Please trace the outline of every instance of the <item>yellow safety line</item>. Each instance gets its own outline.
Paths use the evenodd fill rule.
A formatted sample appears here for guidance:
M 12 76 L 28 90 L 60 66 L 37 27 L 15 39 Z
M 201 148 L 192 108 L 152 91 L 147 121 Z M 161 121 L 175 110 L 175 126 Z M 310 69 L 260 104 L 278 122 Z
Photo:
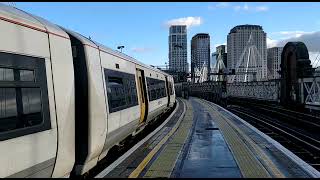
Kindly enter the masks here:
M 190 127 L 192 127 L 193 117 L 192 105 L 188 102 L 186 104 L 187 109 L 183 120 L 180 124 L 179 127 L 172 136 L 170 142 L 165 145 L 163 146 L 165 146 L 157 158 L 148 169 L 144 176 L 144 177 L 151 178 L 156 178 L 154 177 L 161 178 L 169 178 L 172 172 L 177 161 L 177 159 L 190 132 Z
M 218 115 L 220 113 L 215 112 L 215 110 L 207 103 L 201 99 L 196 99 L 200 102 L 208 109 L 211 116 L 215 118 L 217 124 L 223 135 L 226 139 L 226 143 L 228 144 L 230 149 L 232 152 L 241 172 L 244 178 L 260 177 L 261 178 L 271 177 L 267 171 L 263 166 L 260 161 L 257 160 L 253 153 L 240 137 L 240 135 L 223 119 Z
M 212 105 L 205 101 L 204 102 L 209 105 L 209 107 L 215 111 L 216 111 L 218 115 L 222 118 L 226 120 L 227 123 L 231 125 L 234 129 L 236 129 L 241 136 L 248 142 L 255 151 L 257 155 L 259 155 L 267 165 L 268 167 L 272 172 L 272 173 L 275 177 L 276 178 L 285 178 L 285 177 L 278 169 L 275 165 L 269 158 L 260 148 L 260 147 L 253 142 L 246 134 L 245 136 L 241 129 L 236 126 L 235 124 L 225 117 L 218 112 Z
M 150 161 L 152 158 L 160 149 L 166 142 L 174 133 L 177 129 L 179 127 L 180 123 L 182 120 L 184 116 L 184 114 L 183 114 L 175 125 L 171 130 L 156 146 L 145 158 L 138 166 L 129 176 L 128 178 L 137 178 L 139 175 Z M 185 102 L 182 101 L 185 106 L 184 107 L 184 112 L 186 111 L 186 107 Z

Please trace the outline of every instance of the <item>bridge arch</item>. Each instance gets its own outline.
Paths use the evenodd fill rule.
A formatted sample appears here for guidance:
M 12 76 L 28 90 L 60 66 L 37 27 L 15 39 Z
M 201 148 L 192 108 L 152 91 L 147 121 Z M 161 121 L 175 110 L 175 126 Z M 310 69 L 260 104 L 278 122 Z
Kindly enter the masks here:
M 299 78 L 308 77 L 312 76 L 314 69 L 312 69 L 311 60 L 310 62 L 308 50 L 306 46 L 303 42 L 288 42 L 284 47 L 281 56 L 281 95 L 280 102 L 283 104 L 289 104 L 298 102 L 299 98 L 299 91 L 298 80 Z

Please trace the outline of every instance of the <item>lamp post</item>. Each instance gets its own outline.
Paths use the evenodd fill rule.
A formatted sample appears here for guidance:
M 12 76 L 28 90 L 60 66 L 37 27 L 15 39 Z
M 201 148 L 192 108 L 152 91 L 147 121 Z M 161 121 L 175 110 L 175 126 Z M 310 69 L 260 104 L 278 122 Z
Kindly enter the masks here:
M 166 61 L 165 64 L 166 70 L 168 70 L 168 63 Z
M 118 46 L 117 49 L 121 49 L 120 50 L 122 54 L 122 49 L 126 46 Z

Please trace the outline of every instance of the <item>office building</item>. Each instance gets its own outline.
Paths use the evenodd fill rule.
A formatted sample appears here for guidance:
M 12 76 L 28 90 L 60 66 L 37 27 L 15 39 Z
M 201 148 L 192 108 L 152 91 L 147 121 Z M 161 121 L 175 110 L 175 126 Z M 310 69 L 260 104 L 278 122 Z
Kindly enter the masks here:
M 210 38 L 209 34 L 203 33 L 199 33 L 192 37 L 191 44 L 191 79 L 193 79 L 195 72 L 196 69 L 201 69 L 204 65 L 207 69 L 208 74 L 210 71 Z
M 219 55 L 220 55 L 226 68 L 227 68 L 227 59 L 226 46 L 224 45 L 219 45 L 221 46 L 217 46 L 216 49 L 216 59 L 217 59 Z
M 280 79 L 280 77 L 281 77 L 279 72 L 281 69 L 280 65 L 281 63 L 281 55 L 283 48 L 284 47 L 275 47 L 271 48 L 268 48 L 267 51 L 267 65 L 270 73 L 271 73 L 269 77 L 272 79 Z
M 253 79 L 258 81 L 267 80 L 267 54 L 266 35 L 261 26 L 257 25 L 239 25 L 232 28 L 227 37 L 227 52 L 228 50 L 227 59 L 227 67 L 229 70 L 233 69 L 237 72 L 243 72 L 247 71 L 244 68 L 248 69 L 245 64 L 248 59 L 250 59 L 249 65 L 250 67 L 250 72 L 256 72 L 256 74 L 252 73 L 252 77 L 249 81 Z M 236 75 L 234 81 L 238 81 L 242 82 L 247 80 L 245 75 Z M 230 81 L 230 77 L 228 77 L 228 81 Z M 254 45 L 257 48 L 253 48 Z M 245 48 L 249 46 L 251 48 Z M 250 35 L 251 38 L 249 42 Z M 242 60 L 245 58 L 246 60 Z M 247 57 L 252 56 L 249 58 Z
M 169 28 L 169 70 L 175 72 L 183 72 L 187 73 L 188 72 L 187 53 L 187 29 L 186 25 L 174 25 Z

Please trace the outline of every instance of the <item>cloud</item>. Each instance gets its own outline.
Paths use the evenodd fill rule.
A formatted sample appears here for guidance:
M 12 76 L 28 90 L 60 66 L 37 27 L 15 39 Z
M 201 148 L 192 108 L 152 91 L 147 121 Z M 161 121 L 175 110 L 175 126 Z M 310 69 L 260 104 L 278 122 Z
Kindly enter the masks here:
M 214 5 L 210 5 L 209 4 L 208 9 L 212 10 L 210 9 L 233 9 L 235 11 L 255 12 L 261 12 L 268 11 L 269 9 L 269 7 L 264 5 L 258 6 L 252 6 L 245 3 L 241 5 L 235 5 L 231 3 L 227 2 L 221 2 Z
M 230 3 L 226 2 L 221 2 L 217 4 L 216 3 L 216 7 L 221 8 L 225 8 L 230 6 Z
M 239 6 L 233 6 L 233 8 L 236 12 L 237 11 L 241 9 L 241 6 L 237 5 Z
M 289 36 L 289 38 L 280 38 L 280 40 L 272 40 L 269 38 L 267 38 L 267 46 L 268 48 L 273 47 L 284 47 L 286 43 L 290 42 L 294 42 L 298 41 L 302 42 L 307 46 L 309 53 L 309 59 L 312 61 L 312 65 L 316 59 L 317 56 L 320 52 L 320 31 L 316 32 L 293 31 L 292 31 L 280 31 L 272 34 L 281 34 L 287 36 Z M 318 59 L 318 61 L 320 57 L 319 55 Z
M 316 31 L 311 32 L 299 31 L 282 31 L 278 32 L 274 32 L 271 34 L 279 35 L 283 36 L 280 38 L 282 39 L 295 38 L 293 37 L 297 38 L 303 35 L 307 34 L 311 34 L 315 32 Z
M 293 37 L 285 39 L 280 40 L 275 44 L 278 46 L 284 46 L 287 42 L 291 42 L 300 41 L 306 44 L 307 47 L 309 51 L 314 52 L 319 52 L 320 50 L 320 31 L 316 32 L 312 32 L 298 33 L 298 35 L 292 35 Z
M 259 6 L 255 7 L 255 10 L 258 11 L 268 11 L 269 9 L 269 7 L 265 6 Z
M 226 8 L 230 7 L 231 5 L 231 3 L 227 2 L 222 2 L 218 3 L 212 6 L 213 5 L 209 5 L 208 8 L 211 9 Z
M 227 43 L 226 42 L 222 43 L 214 44 L 214 46 L 215 48 L 221 45 L 223 45 L 227 46 Z
M 249 10 L 249 7 L 246 3 L 243 7 L 244 10 Z
M 242 5 L 244 6 L 236 5 L 238 6 L 233 6 L 233 9 L 236 11 L 245 11 L 249 12 L 250 11 L 255 12 L 259 12 L 268 11 L 269 9 L 269 7 L 267 6 L 250 6 L 247 4 Z
M 174 19 L 168 21 L 165 23 L 167 27 L 170 27 L 172 25 L 186 25 L 188 29 L 189 28 L 194 26 L 198 26 L 202 24 L 203 22 L 202 18 L 200 17 L 186 17 L 182 18 Z
M 276 47 L 277 46 L 278 40 L 272 40 L 272 39 L 267 37 L 267 48 Z
M 311 63 L 313 67 L 317 67 L 320 66 L 320 60 L 319 62 L 320 58 L 320 52 L 309 52 L 309 58 L 311 61 Z
M 226 2 L 221 2 L 215 5 L 217 6 L 214 7 L 221 8 L 226 8 L 230 6 L 230 3 Z
M 136 53 L 146 53 L 151 52 L 154 50 L 152 48 L 148 48 L 144 47 L 140 48 L 142 47 L 134 47 L 136 48 L 132 48 L 131 50 Z

